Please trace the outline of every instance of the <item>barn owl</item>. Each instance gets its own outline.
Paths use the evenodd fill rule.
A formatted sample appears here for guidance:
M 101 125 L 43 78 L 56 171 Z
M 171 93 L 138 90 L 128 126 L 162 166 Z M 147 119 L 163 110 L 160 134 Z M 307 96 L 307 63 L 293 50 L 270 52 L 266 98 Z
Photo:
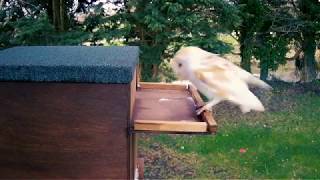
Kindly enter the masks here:
M 188 80 L 204 95 L 209 99 L 209 102 L 203 106 L 198 108 L 196 112 L 198 115 L 205 110 L 210 110 L 211 112 L 212 107 L 222 101 L 229 101 L 239 106 L 242 113 L 246 113 L 252 110 L 259 111 L 264 111 L 264 107 L 257 97 L 249 90 L 248 85 L 249 84 L 266 89 L 273 89 L 269 85 L 231 62 L 219 56 L 219 55 L 208 52 L 197 47 L 183 47 L 176 53 L 170 63 L 173 70 L 181 80 Z

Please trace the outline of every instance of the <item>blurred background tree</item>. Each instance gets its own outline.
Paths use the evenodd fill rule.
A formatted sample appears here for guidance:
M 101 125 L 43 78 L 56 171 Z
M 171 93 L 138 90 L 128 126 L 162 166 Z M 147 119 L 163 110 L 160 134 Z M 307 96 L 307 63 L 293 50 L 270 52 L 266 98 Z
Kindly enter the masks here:
M 143 80 L 154 80 L 158 77 L 160 64 L 165 59 L 171 56 L 177 49 L 183 45 L 190 45 L 197 46 L 216 53 L 225 53 L 230 51 L 232 47 L 221 41 L 217 38 L 218 33 L 225 32 L 230 32 L 232 25 L 236 24 L 240 20 L 237 15 L 237 9 L 231 4 L 227 2 L 218 0 L 206 0 L 208 1 L 192 0 L 187 1 L 151 0 L 146 1 L 138 0 L 133 0 L 126 3 L 123 10 L 108 19 L 110 26 L 106 29 L 112 29 L 110 38 L 114 39 L 116 34 L 121 36 L 116 38 L 124 38 L 125 43 L 133 45 L 139 45 L 141 49 L 141 67 L 143 71 Z
M 302 81 L 309 82 L 316 78 L 316 67 L 315 54 L 317 46 L 316 43 L 319 45 L 320 35 L 320 1 L 316 0 L 298 0 L 296 1 L 292 1 L 292 4 L 294 11 L 295 16 L 299 22 L 298 26 L 296 34 L 295 32 L 296 39 L 299 43 L 303 54 L 302 63 L 301 61 L 302 67 L 301 69 L 302 73 Z
M 260 77 L 263 81 L 267 79 L 269 73 L 269 69 L 276 70 L 280 64 L 286 64 L 286 54 L 288 51 L 288 45 L 290 42 L 290 35 L 283 32 L 274 31 L 275 28 L 283 25 L 282 19 L 286 19 L 289 15 L 285 6 L 288 1 L 278 0 L 271 0 L 267 1 L 255 0 L 235 0 L 233 1 L 239 9 L 239 16 L 242 18 L 241 25 L 236 27 L 235 31 L 240 47 L 240 53 L 241 59 L 240 66 L 249 72 L 251 72 L 251 62 L 253 58 L 257 59 L 260 63 Z
M 198 46 L 211 52 L 223 54 L 232 51 L 234 46 L 218 37 L 222 34 L 226 34 L 235 38 L 239 43 L 240 47 L 241 67 L 251 72 L 252 58 L 260 61 L 260 78 L 266 80 L 269 74 L 269 70 L 276 70 L 280 64 L 284 64 L 289 60 L 296 60 L 297 69 L 301 74 L 301 80 L 307 82 L 316 79 L 316 69 L 315 52 L 319 45 L 320 27 L 319 23 L 320 15 L 320 2 L 316 0 L 269 0 L 265 1 L 257 0 L 151 0 L 64 0 L 0 0 L 0 48 L 20 45 L 140 45 L 141 53 L 140 62 L 143 80 L 154 81 L 159 80 L 159 74 L 165 74 L 169 69 L 164 62 L 169 59 L 178 48 L 189 45 Z M 295 50 L 295 55 L 289 58 L 285 56 L 291 48 Z M 161 73 L 159 67 L 164 70 Z

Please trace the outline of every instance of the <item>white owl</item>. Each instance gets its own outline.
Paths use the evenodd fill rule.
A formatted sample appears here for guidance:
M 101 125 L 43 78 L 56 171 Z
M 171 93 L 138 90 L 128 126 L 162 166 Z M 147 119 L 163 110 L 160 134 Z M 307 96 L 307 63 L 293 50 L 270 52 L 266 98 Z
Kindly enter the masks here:
M 266 89 L 273 89 L 267 83 L 253 76 L 253 75 L 234 64 L 216 54 L 211 53 L 196 47 L 182 47 L 175 55 L 170 64 L 174 71 L 181 80 L 188 80 L 204 95 L 210 100 L 206 105 L 197 109 L 197 114 L 199 114 L 205 110 L 211 110 L 211 107 L 224 100 L 229 101 L 238 105 L 243 113 L 250 112 L 251 110 L 260 111 L 264 111 L 264 107 L 257 97 L 249 90 L 248 85 L 249 84 Z

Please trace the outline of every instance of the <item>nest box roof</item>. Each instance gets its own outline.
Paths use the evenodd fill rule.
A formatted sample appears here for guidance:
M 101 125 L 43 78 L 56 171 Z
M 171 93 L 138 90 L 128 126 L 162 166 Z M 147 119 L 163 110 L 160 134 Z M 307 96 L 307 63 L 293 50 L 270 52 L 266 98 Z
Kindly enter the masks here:
M 98 47 L 76 46 L 21 46 L 7 49 L 0 51 L 0 81 L 23 81 L 46 82 L 76 82 L 99 83 L 128 83 L 132 80 L 135 68 L 139 60 L 139 48 L 134 46 L 113 47 Z

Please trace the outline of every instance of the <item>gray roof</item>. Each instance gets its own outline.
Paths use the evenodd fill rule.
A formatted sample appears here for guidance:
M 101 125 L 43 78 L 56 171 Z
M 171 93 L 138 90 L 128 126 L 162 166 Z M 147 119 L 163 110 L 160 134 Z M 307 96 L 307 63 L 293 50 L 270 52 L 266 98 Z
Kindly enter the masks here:
M 134 71 L 139 59 L 139 48 L 134 46 L 91 47 L 83 46 L 21 46 L 7 49 L 0 51 L 0 81 L 24 81 L 47 82 L 78 82 L 101 83 L 129 83 L 132 79 Z

